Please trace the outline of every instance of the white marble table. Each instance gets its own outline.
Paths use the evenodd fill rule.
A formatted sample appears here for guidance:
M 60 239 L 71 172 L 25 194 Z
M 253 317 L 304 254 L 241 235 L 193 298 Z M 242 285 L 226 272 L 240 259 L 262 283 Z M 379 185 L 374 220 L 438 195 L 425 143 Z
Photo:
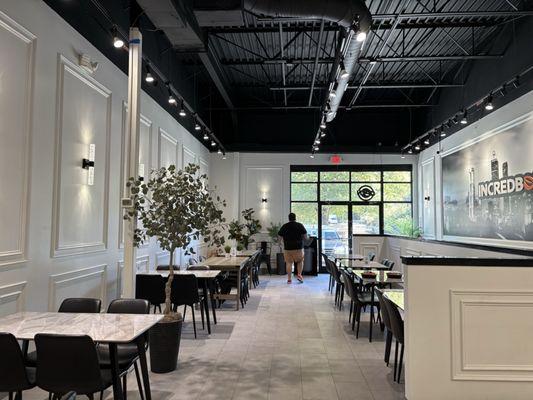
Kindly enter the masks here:
M 12 333 L 17 339 L 26 342 L 34 340 L 35 334 L 89 335 L 95 342 L 107 343 L 109 347 L 113 382 L 113 391 L 115 400 L 122 400 L 124 396 L 120 379 L 120 371 L 118 363 L 117 344 L 135 342 L 138 350 L 144 386 L 145 400 L 151 400 L 151 394 L 147 364 L 144 333 L 162 319 L 164 315 L 146 314 L 123 314 L 73 313 L 35 312 L 20 312 L 0 318 L 0 332 Z
M 200 279 L 211 279 L 215 278 L 220 274 L 221 270 L 174 270 L 174 275 L 193 275 Z M 158 274 L 164 277 L 168 277 L 170 272 L 165 270 L 155 271 L 149 273 L 152 274 Z

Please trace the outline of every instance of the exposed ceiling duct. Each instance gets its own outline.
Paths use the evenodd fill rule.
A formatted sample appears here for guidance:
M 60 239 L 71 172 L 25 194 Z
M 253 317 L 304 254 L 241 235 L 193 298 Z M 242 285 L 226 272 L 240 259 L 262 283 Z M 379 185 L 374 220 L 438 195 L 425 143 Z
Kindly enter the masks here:
M 372 23 L 372 17 L 364 1 L 360 0 L 295 0 L 291 1 L 281 0 L 243 0 L 244 9 L 251 13 L 280 18 L 304 18 L 321 19 L 337 23 L 349 32 L 341 49 L 342 56 L 340 66 L 336 63 L 334 64 L 336 84 L 332 84 L 330 88 L 329 99 L 325 121 L 329 122 L 334 119 L 339 106 L 360 54 L 364 41 Z

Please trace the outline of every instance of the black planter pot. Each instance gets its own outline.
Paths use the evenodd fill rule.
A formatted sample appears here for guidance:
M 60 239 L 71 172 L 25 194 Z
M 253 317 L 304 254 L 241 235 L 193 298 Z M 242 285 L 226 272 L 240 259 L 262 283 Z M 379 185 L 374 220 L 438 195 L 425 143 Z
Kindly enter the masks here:
M 277 274 L 280 275 L 285 275 L 286 273 L 286 266 L 283 253 L 277 253 L 276 256 Z
M 151 329 L 149 334 L 150 338 L 150 357 L 151 371 L 155 373 L 167 373 L 175 370 L 177 366 L 178 356 L 181 336 L 182 324 L 182 319 L 180 318 L 179 320 L 171 322 L 160 322 Z

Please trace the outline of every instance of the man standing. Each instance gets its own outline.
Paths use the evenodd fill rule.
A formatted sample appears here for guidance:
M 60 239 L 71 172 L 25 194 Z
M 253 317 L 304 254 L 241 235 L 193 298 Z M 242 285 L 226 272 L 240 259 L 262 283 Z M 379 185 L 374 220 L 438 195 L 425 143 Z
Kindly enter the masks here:
M 288 215 L 289 222 L 283 225 L 277 234 L 283 238 L 284 248 L 284 256 L 288 277 L 287 282 L 288 284 L 292 283 L 292 264 L 295 263 L 295 271 L 297 274 L 297 278 L 300 283 L 303 283 L 303 279 L 302 275 L 304 256 L 304 241 L 307 237 L 307 232 L 304 226 L 300 223 L 296 222 L 296 216 L 293 212 Z

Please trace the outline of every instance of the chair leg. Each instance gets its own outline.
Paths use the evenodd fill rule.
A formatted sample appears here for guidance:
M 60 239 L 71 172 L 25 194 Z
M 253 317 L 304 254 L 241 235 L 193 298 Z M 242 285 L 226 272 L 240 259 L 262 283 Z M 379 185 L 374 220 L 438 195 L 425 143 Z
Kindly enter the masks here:
M 100 391 L 100 400 L 103 400 L 103 395 L 104 391 Z
M 398 356 L 398 342 L 396 339 L 395 350 L 395 354 L 394 369 L 394 373 L 393 371 L 394 377 L 394 381 L 396 381 L 397 366 Z
M 186 304 L 184 307 L 183 317 L 183 321 L 185 321 L 185 317 L 187 308 Z
M 352 317 L 352 321 L 351 328 L 353 332 L 355 328 L 355 323 L 357 318 L 357 314 L 359 309 L 359 306 L 356 304 L 354 304 L 354 309 Z
M 392 337 L 393 339 L 392 333 L 387 328 L 386 337 L 386 344 L 385 349 L 384 362 L 385 360 L 387 366 L 389 365 L 390 355 L 392 343 Z
M 88 399 L 90 400 L 94 400 L 94 395 L 92 392 L 91 394 L 87 394 Z M 124 394 L 124 398 L 126 398 L 125 396 Z
M 197 338 L 196 323 L 195 318 L 194 305 L 192 305 L 190 306 L 192 311 L 193 325 L 195 339 Z
M 135 361 L 134 364 L 134 369 L 138 387 L 139 392 L 141 400 L 144 400 L 144 396 L 143 387 L 140 377 L 137 361 Z
M 201 316 L 202 324 L 202 328 L 204 331 L 205 327 L 205 323 L 204 310 L 204 306 L 203 302 L 207 300 L 204 299 L 202 302 L 201 300 L 199 304 L 200 306 Z
M 126 400 L 127 400 L 127 374 L 126 372 L 123 376 L 123 399 Z M 90 400 L 95 400 L 92 398 L 90 398 Z
M 13 400 L 13 392 L 9 392 L 9 400 Z M 51 399 L 51 393 L 49 393 L 49 400 Z
M 350 303 L 349 318 L 349 322 L 351 322 L 352 315 L 353 311 L 353 300 L 351 300 Z
M 403 359 L 404 351 L 404 345 L 402 342 L 401 347 L 400 356 L 398 365 L 397 382 L 400 383 L 401 374 L 402 368 Z
M 162 313 L 161 305 L 158 305 L 159 314 L 160 313 Z
M 361 311 L 361 307 L 359 307 L 358 310 L 356 317 L 357 319 L 357 325 L 356 334 L 356 338 L 358 338 L 360 325 Z

